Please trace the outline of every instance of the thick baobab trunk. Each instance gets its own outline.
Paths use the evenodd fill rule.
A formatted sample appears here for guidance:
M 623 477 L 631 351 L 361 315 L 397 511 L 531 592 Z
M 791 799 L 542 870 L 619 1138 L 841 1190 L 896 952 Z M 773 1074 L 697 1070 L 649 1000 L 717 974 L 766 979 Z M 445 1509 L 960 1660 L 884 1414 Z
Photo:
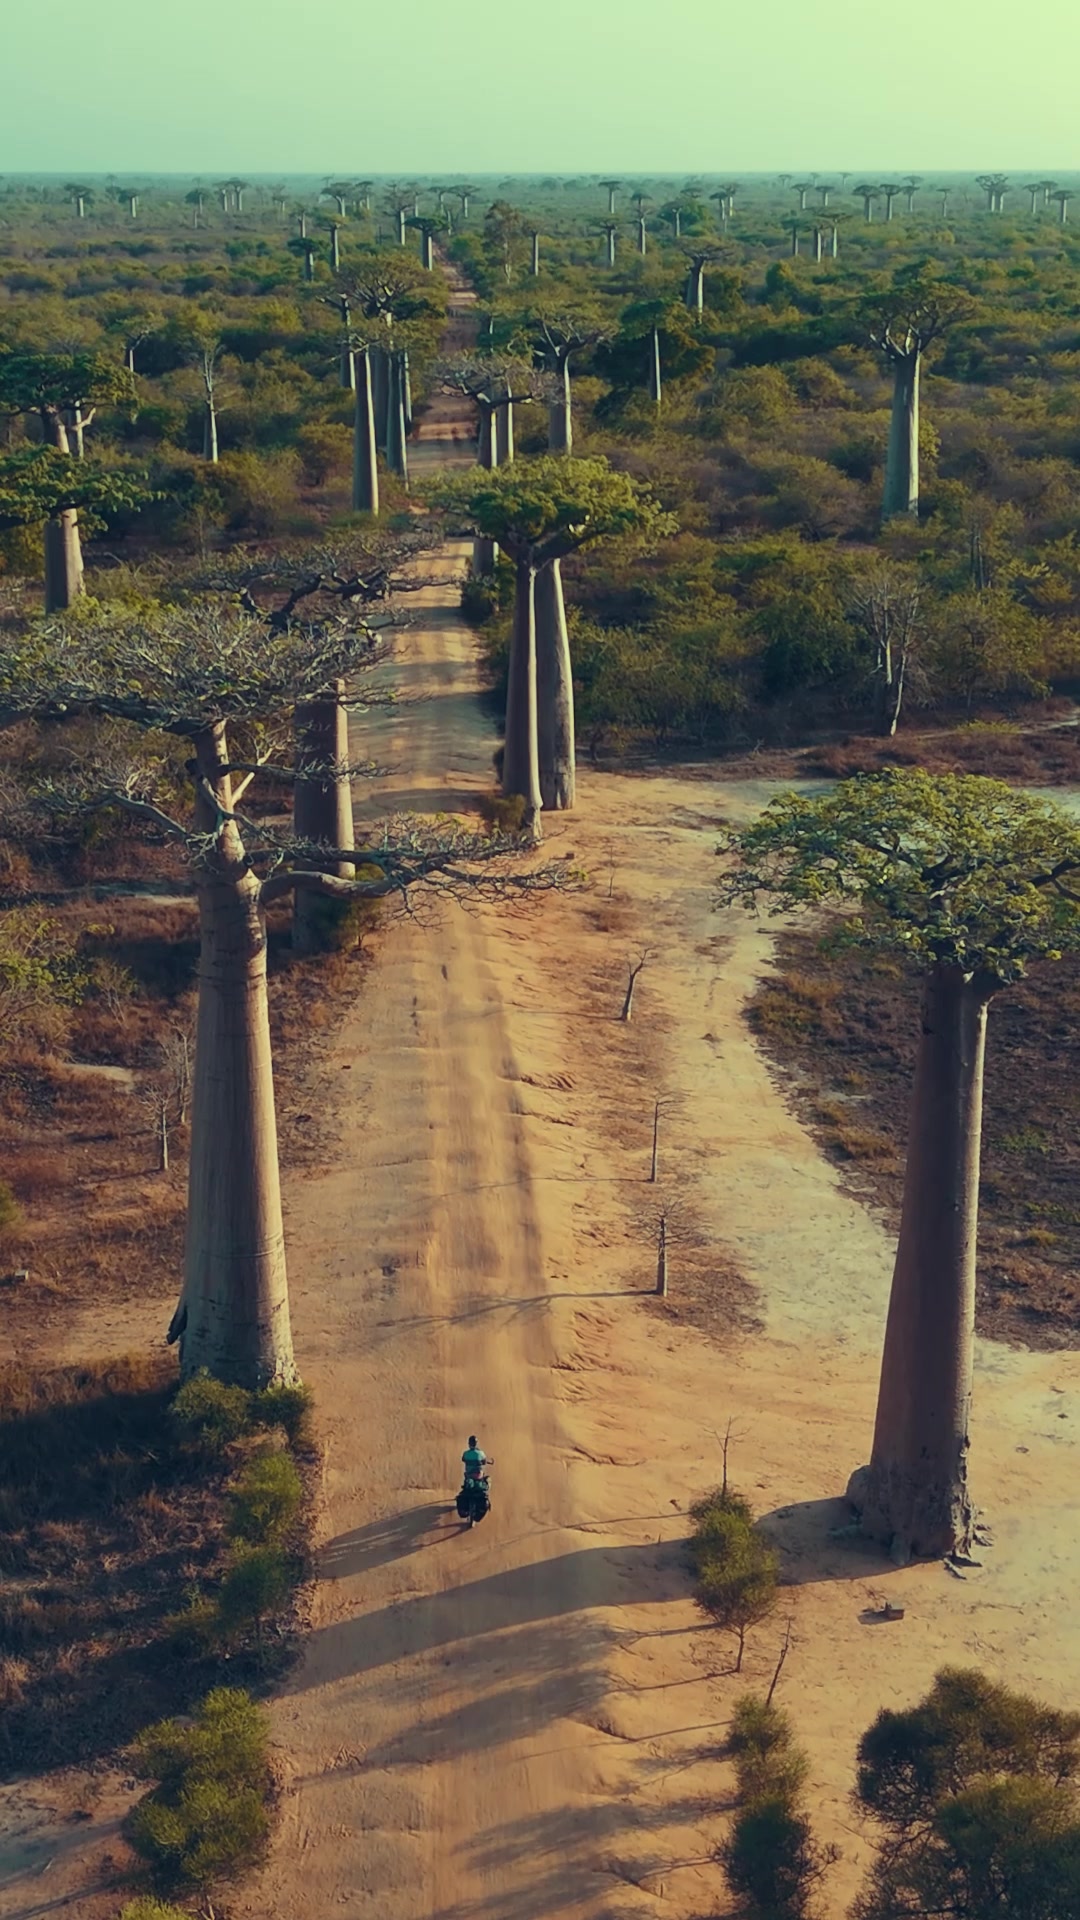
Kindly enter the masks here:
M 77 512 L 74 508 L 63 508 L 45 523 L 44 534 L 45 612 L 66 610 L 84 592 L 84 571 Z M 43 426 L 48 441 L 61 453 L 70 455 L 70 445 L 66 426 L 58 412 L 48 411 L 43 416 Z
M 389 352 L 377 346 L 370 348 L 372 396 L 376 444 L 385 451 L 386 446 L 389 397 Z
M 124 348 L 124 365 L 126 370 L 130 373 L 134 374 L 135 370 L 135 343 L 127 343 Z
M 897 355 L 893 362 L 894 385 L 884 487 L 883 519 L 905 513 L 917 516 L 919 499 L 919 394 L 921 353 L 916 349 Z
M 838 258 L 838 227 L 834 224 L 831 229 L 831 244 L 830 249 L 832 259 Z
M 46 522 L 44 530 L 45 588 L 45 611 L 49 613 L 68 609 L 84 590 L 83 562 L 76 509 L 68 508 L 62 510 Z
M 398 244 L 403 248 L 406 244 L 406 222 L 407 208 L 402 207 L 395 210 L 396 215 Z
M 704 284 L 704 263 L 692 261 L 689 268 L 685 292 L 685 303 L 688 309 L 702 315 L 704 308 L 703 288 Z
M 570 810 L 575 805 L 575 736 L 572 669 L 559 559 L 554 559 L 538 570 L 534 589 L 536 637 L 539 779 L 543 806 L 547 811 Z
M 403 377 L 401 357 L 398 353 L 392 353 L 388 358 L 388 390 L 386 458 L 389 469 L 401 477 L 407 489 L 408 483 L 408 465 L 405 423 Z
M 282 1220 L 266 980 L 266 938 L 258 878 L 250 871 L 235 823 L 218 821 L 217 809 L 200 796 L 198 826 L 214 837 L 214 848 L 197 872 L 201 940 L 197 1031 L 192 1104 L 185 1283 L 170 1336 L 180 1338 L 181 1372 L 187 1378 L 204 1368 L 214 1377 L 250 1388 L 295 1380 Z M 223 726 L 197 739 L 196 758 L 204 786 L 223 812 L 231 809 L 231 784 L 222 769 L 227 757 Z
M 616 263 L 616 233 L 614 229 L 608 229 L 606 235 L 606 255 L 607 265 L 612 269 Z
M 76 401 L 72 407 L 71 430 L 71 450 L 74 458 L 81 461 L 85 456 L 85 431 L 86 421 L 83 414 L 81 402 Z
M 411 435 L 413 424 L 413 413 L 410 363 L 408 349 L 400 349 L 399 359 L 401 392 L 405 433 Z
M 569 358 L 565 357 L 558 371 L 559 391 L 549 406 L 549 420 L 548 443 L 550 452 L 568 455 L 572 453 L 573 439 L 572 394 Z
M 658 328 L 653 328 L 650 346 L 649 381 L 649 394 L 658 410 L 662 404 L 662 380 L 659 333 Z
M 349 774 L 348 718 L 344 703 L 345 683 L 339 679 L 328 693 L 297 703 L 295 711 L 297 776 L 294 787 L 293 821 L 296 838 L 344 851 L 355 847 L 351 782 Z M 298 882 L 293 895 L 292 945 L 295 952 L 310 953 L 321 950 L 327 905 L 324 895 Z M 311 861 L 323 871 L 345 880 L 355 875 L 355 863 L 341 860 Z
M 823 233 L 821 227 L 815 227 L 813 232 L 814 258 L 816 264 L 821 264 L 823 256 Z
M 340 272 L 340 246 L 339 231 L 337 227 L 330 227 L 330 261 L 332 269 L 335 273 Z
M 372 349 L 364 348 L 356 357 L 356 400 L 354 420 L 352 506 L 353 512 L 367 512 L 377 517 L 380 509 L 375 416 L 372 389 Z
M 203 457 L 208 463 L 217 464 L 219 456 L 216 408 L 212 400 L 206 400 L 204 411 Z
M 421 234 L 421 261 L 425 270 L 432 271 L 434 262 L 433 247 L 433 237 L 431 233 L 425 230 Z
M 350 391 L 355 391 L 356 384 L 355 353 L 348 339 L 343 342 L 340 357 L 340 383 L 343 388 Z
M 497 409 L 491 401 L 480 404 L 480 422 L 478 456 L 478 465 L 490 471 L 499 465 L 498 453 Z M 494 574 L 498 555 L 498 546 L 491 538 L 477 535 L 473 544 L 473 572 L 479 576 L 485 577 Z
M 542 802 L 539 780 L 535 591 L 536 569 L 532 559 L 516 561 L 515 600 L 509 664 L 502 787 L 504 796 L 521 795 L 525 802 L 523 827 L 537 842 L 542 836 L 540 817 Z
M 639 217 L 638 222 L 638 251 L 640 256 L 645 256 L 647 251 L 647 238 L 646 223 L 644 217 Z
M 513 463 L 515 457 L 514 434 L 513 394 L 509 393 L 495 411 L 496 431 L 497 465 L 504 466 Z
M 898 1562 L 968 1550 L 974 1517 L 966 1480 L 973 1359 L 977 1225 L 986 1012 L 997 982 L 965 976 L 958 967 L 940 962 L 927 979 L 915 1079 L 901 1224 L 887 1323 L 871 1462 L 852 1477 L 848 1492 L 866 1534 L 888 1545 Z

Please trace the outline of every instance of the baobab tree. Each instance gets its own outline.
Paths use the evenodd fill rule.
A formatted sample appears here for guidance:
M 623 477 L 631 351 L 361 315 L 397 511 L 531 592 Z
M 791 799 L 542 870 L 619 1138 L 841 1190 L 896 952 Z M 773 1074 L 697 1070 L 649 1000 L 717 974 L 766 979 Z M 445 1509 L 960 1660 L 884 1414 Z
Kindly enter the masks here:
M 881 184 L 879 191 L 884 197 L 886 205 L 885 218 L 887 222 L 891 222 L 893 218 L 893 208 L 896 199 L 902 191 L 901 184 L 889 182 Z
M 304 283 L 312 284 L 315 278 L 314 265 L 316 249 L 314 239 L 306 233 L 306 222 L 301 215 L 304 229 L 300 235 L 290 239 L 287 243 L 288 250 L 301 259 Z
M 917 269 L 896 273 L 891 288 L 866 307 L 869 336 L 892 370 L 894 386 L 884 488 L 883 519 L 902 513 L 917 515 L 919 496 L 919 429 L 920 379 L 923 355 L 944 330 L 967 312 L 969 304 L 965 296 Z
M 122 188 L 116 188 L 114 196 L 121 206 L 127 206 L 129 217 L 133 220 L 137 219 L 138 214 L 139 194 L 137 190 Z
M 339 180 L 335 181 L 327 180 L 321 190 L 320 198 L 330 198 L 335 202 L 336 210 L 341 221 L 344 222 L 347 217 L 349 199 L 356 191 L 354 183 Z
M 67 473 L 67 466 L 81 464 L 84 434 L 99 405 L 133 404 L 135 390 L 129 372 L 104 356 L 93 352 L 38 353 L 13 350 L 0 354 L 0 413 L 35 416 L 39 424 L 44 447 L 53 457 L 45 462 L 31 457 L 15 468 L 8 466 L 10 496 L 8 505 L 9 525 L 45 521 L 45 587 L 47 612 L 66 609 L 83 590 L 83 565 L 78 520 L 79 505 L 92 512 L 97 506 L 122 505 L 123 477 L 117 476 L 119 492 L 111 491 L 111 480 L 102 472 L 80 483 Z
M 671 225 L 674 237 L 677 241 L 682 235 L 682 222 L 684 207 L 682 202 L 678 200 L 673 200 L 666 203 L 660 211 L 660 216 Z
M 197 187 L 190 190 L 184 197 L 185 204 L 192 206 L 192 223 L 195 230 L 200 227 L 205 203 L 205 190 Z
M 92 187 L 76 183 L 68 183 L 63 191 L 71 198 L 76 216 L 80 220 L 85 219 L 87 205 L 92 203 L 94 197 Z
M 888 739 L 896 734 L 909 668 L 922 632 L 922 589 L 916 572 L 883 559 L 873 564 L 852 586 L 847 596 L 846 613 L 869 647 L 877 732 Z
M 384 202 L 386 209 L 392 216 L 395 223 L 397 244 L 403 248 L 406 243 L 406 226 L 408 217 L 415 212 L 415 196 L 409 189 L 395 186 L 387 190 Z
M 952 189 L 946 186 L 936 188 L 932 190 L 938 194 L 940 201 L 939 214 L 942 219 L 947 219 L 949 203 Z
M 485 236 L 492 249 L 500 258 L 503 275 L 508 286 L 513 279 L 516 266 L 519 260 L 523 229 L 522 215 L 505 200 L 496 200 L 488 209 L 484 219 Z
M 867 223 L 872 223 L 874 205 L 880 196 L 881 189 L 876 185 L 869 183 L 863 183 L 853 190 L 855 196 L 863 201 L 864 218 Z
M 200 953 L 184 1282 L 169 1337 L 178 1340 L 184 1377 L 206 1368 L 213 1376 L 251 1389 L 295 1379 L 281 1210 L 266 984 L 266 909 L 301 882 L 334 898 L 402 896 L 417 887 L 557 885 L 554 872 L 494 878 L 506 857 L 489 862 L 482 840 L 450 829 L 388 831 L 361 851 L 362 873 L 349 880 L 323 871 L 336 849 L 300 844 L 239 813 L 242 792 L 261 772 L 260 760 L 231 747 L 267 729 L 288 730 L 297 703 L 326 693 L 362 664 L 370 649 L 364 623 L 286 624 L 278 630 L 236 605 L 205 597 L 183 607 L 109 613 L 97 620 L 46 623 L 0 659 L 0 719 L 51 721 L 83 716 L 118 718 L 137 730 L 181 739 L 188 754 L 188 805 L 183 813 L 162 807 L 152 746 L 147 767 L 88 763 L 66 798 L 72 809 L 113 808 L 186 854 L 199 909 Z M 54 816 L 65 795 L 46 795 Z
M 459 201 L 460 217 L 463 224 L 468 221 L 470 198 L 474 196 L 477 190 L 473 185 L 463 184 L 451 190 Z
M 619 229 L 616 221 L 608 221 L 603 224 L 600 231 L 605 240 L 605 258 L 608 268 L 614 268 L 616 261 L 616 242 Z
M 827 209 L 830 202 L 830 197 L 833 190 L 832 184 L 828 182 L 819 182 L 816 188 L 819 198 L 819 203 L 822 210 Z
M 805 212 L 807 205 L 807 196 L 813 190 L 814 182 L 810 180 L 793 182 L 793 190 L 797 197 L 799 212 Z
M 335 275 L 341 271 L 341 257 L 340 240 L 341 222 L 336 215 L 320 215 L 319 224 L 329 236 L 328 256 L 331 270 Z
M 853 1474 L 847 1494 L 866 1534 L 888 1547 L 896 1561 L 970 1553 L 976 1516 L 968 1486 L 983 1069 L 987 1015 L 992 999 L 1036 962 L 1080 946 L 1080 831 L 1061 810 L 991 779 L 903 770 L 845 781 L 824 798 L 780 795 L 756 824 L 726 842 L 733 865 L 720 890 L 723 901 L 754 907 L 765 898 L 779 911 L 834 902 L 845 911 L 845 934 L 891 953 L 923 973 L 924 989 L 911 1107 L 904 1192 L 870 1463 Z
M 1057 202 L 1059 207 L 1059 224 L 1063 225 L 1067 224 L 1069 202 L 1072 196 L 1071 191 L 1067 189 L 1057 189 L 1051 194 L 1051 198 Z
M 722 254 L 714 248 L 701 247 L 687 254 L 687 276 L 684 288 L 684 303 L 688 309 L 698 315 L 704 312 L 704 275 L 706 266 L 722 258 Z
M 902 185 L 906 201 L 906 211 L 909 216 L 913 216 L 915 195 L 922 182 L 922 176 L 908 175 Z
M 1002 212 L 1008 184 L 1007 177 L 999 173 L 976 176 L 976 184 L 983 189 L 987 197 L 987 211 L 993 214 Z
M 789 249 L 791 258 L 798 258 L 800 251 L 800 237 L 803 230 L 803 224 L 798 215 L 787 216 L 783 223 L 790 236 Z
M 27 526 L 44 527 L 45 589 L 45 612 L 56 612 L 71 606 L 84 590 L 83 563 L 78 518 L 80 511 L 105 522 L 113 514 L 136 511 L 154 497 L 143 476 L 126 469 L 102 468 L 91 462 L 79 462 L 52 445 L 25 448 L 0 460 L 0 530 Z
M 608 216 L 614 216 L 616 209 L 616 194 L 622 183 L 619 179 L 600 180 L 600 186 L 608 192 Z
M 570 456 L 573 446 L 573 418 L 571 372 L 571 361 L 574 356 L 588 351 L 607 337 L 609 330 L 597 316 L 545 310 L 536 313 L 533 323 L 537 350 L 558 384 L 549 404 L 549 451 Z
M 508 681 L 502 787 L 504 794 L 524 800 L 524 829 L 535 841 L 541 838 L 541 808 L 570 808 L 575 802 L 575 759 L 572 674 L 561 583 L 553 568 L 562 558 L 607 537 L 631 538 L 648 545 L 674 529 L 674 523 L 630 476 L 613 471 L 603 459 L 575 460 L 546 456 L 480 476 L 464 474 L 447 478 L 432 491 L 434 499 L 470 524 L 476 534 L 495 540 L 515 566 L 515 598 Z
M 445 219 L 437 216 L 413 216 L 406 222 L 409 227 L 418 232 L 420 239 L 420 256 L 422 265 L 427 272 L 433 271 L 434 261 L 433 243 L 435 235 L 445 229 Z

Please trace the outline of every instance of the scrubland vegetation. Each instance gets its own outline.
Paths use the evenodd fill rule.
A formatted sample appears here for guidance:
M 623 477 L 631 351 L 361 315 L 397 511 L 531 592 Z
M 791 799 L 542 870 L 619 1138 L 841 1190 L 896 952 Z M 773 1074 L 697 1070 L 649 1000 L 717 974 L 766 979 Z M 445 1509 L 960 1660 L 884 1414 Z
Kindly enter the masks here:
M 574 756 L 798 753 L 801 771 L 873 776 L 829 800 L 782 802 L 728 847 L 727 901 L 841 908 L 843 938 L 788 935 L 752 1015 L 832 1153 L 899 1210 L 902 1120 L 915 1050 L 915 973 L 937 1022 L 977 1053 L 996 997 L 978 1306 L 983 1330 L 1035 1345 L 1073 1341 L 1072 1098 L 1061 1043 L 1075 995 L 1079 853 L 1067 822 L 987 779 L 1073 781 L 1076 731 L 1064 724 L 1080 673 L 1080 245 L 1053 182 L 1018 190 L 908 185 L 505 182 L 492 191 L 334 182 L 318 189 L 5 185 L 0 202 L 0 1295 L 21 1356 L 0 1375 L 0 1757 L 14 1771 L 123 1754 L 148 1790 L 126 1823 L 149 1887 L 124 1920 L 171 1920 L 169 1905 L 259 1860 L 274 1798 L 260 1690 L 281 1668 L 305 1552 L 308 1411 L 292 1360 L 270 1044 L 298 1064 L 388 897 L 432 882 L 517 891 L 565 882 L 526 860 L 543 812 L 575 805 Z M 948 1912 L 968 1920 L 1064 1920 L 1078 1902 L 1077 1722 L 969 1674 L 944 1671 L 918 1709 L 881 1715 L 859 1747 L 857 1799 L 883 1839 L 857 1920 Z M 894 1556 L 965 1553 L 974 1535 L 966 1461 L 978 1174 L 943 1188 L 939 1096 L 948 1084 L 976 1141 L 981 1074 L 954 1074 L 922 1047 L 898 1273 L 873 1458 L 852 1500 Z M 360 708 L 421 554 L 447 526 L 474 534 L 475 564 L 461 594 L 507 714 L 499 796 L 482 796 L 483 833 L 439 821 L 354 845 L 346 700 Z M 747 1696 L 730 1730 L 741 1802 L 721 1862 L 748 1915 L 793 1920 L 814 1914 L 831 1856 L 815 1842 L 803 1760 L 780 1707 Z M 782 1567 L 745 1499 L 725 1487 L 694 1507 L 693 1567 L 702 1611 L 743 1648 L 775 1606 Z M 136 1356 L 58 1365 L 53 1348 L 64 1315 L 109 1301 L 142 1313 L 173 1289 L 186 1272 L 171 1329 L 181 1367 Z M 961 1301 L 950 1364 L 960 1416 L 933 1458 L 898 1406 L 943 1294 Z M 409 461 L 437 390 L 475 402 L 481 471 L 419 487 Z M 477 339 L 447 346 L 444 261 L 478 294 Z M 280 1116 L 288 1154 L 319 1151 L 312 1116 L 294 1104 Z M 962 1219 L 969 1240 L 928 1252 L 919 1216 Z M 239 1122 L 221 1088 L 252 1061 L 249 1110 Z

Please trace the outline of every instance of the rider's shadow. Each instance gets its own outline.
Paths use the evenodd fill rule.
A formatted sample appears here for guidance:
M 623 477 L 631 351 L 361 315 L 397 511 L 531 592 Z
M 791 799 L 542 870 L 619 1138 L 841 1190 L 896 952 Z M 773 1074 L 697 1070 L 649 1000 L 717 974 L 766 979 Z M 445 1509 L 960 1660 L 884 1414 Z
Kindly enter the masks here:
M 335 1580 L 350 1577 L 390 1563 L 434 1542 L 439 1536 L 440 1524 L 446 1521 L 448 1509 L 445 1502 L 430 1502 L 403 1511 L 390 1514 L 331 1540 L 316 1554 L 316 1573 L 320 1580 Z

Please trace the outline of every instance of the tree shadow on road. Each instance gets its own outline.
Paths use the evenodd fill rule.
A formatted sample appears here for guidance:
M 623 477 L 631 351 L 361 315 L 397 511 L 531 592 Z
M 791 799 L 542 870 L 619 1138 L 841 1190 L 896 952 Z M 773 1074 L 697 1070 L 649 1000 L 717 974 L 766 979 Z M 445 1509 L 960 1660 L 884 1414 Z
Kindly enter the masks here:
M 453 1501 L 425 1503 L 378 1519 L 328 1542 L 316 1555 L 316 1577 L 323 1581 L 344 1579 L 388 1564 L 436 1542 L 442 1535 L 441 1523 L 454 1514 Z

